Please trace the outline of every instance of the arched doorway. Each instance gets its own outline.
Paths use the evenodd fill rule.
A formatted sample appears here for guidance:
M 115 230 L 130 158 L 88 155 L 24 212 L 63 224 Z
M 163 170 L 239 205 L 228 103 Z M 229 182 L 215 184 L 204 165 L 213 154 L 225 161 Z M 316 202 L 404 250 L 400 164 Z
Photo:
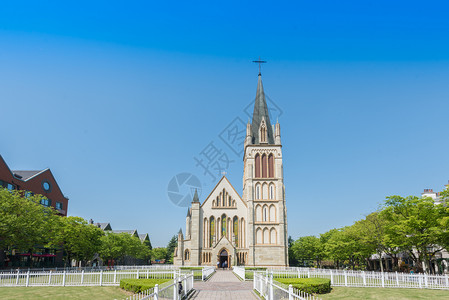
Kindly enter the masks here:
M 229 257 L 228 253 L 226 249 L 224 249 L 220 252 L 219 257 L 219 263 L 220 261 L 219 267 L 222 268 L 228 268 L 229 266 Z

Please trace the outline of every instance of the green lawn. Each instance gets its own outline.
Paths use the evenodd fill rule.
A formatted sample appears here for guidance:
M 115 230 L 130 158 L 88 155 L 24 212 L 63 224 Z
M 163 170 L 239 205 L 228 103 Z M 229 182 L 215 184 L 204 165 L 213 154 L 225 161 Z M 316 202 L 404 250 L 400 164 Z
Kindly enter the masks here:
M 449 291 L 447 290 L 414 289 L 392 288 L 355 288 L 337 287 L 333 287 L 331 293 L 318 295 L 318 297 L 324 300 L 329 299 L 336 300 L 340 299 L 351 300 L 369 299 L 390 300 L 398 300 L 421 299 L 439 299 L 437 300 L 449 299 Z
M 87 299 L 104 300 L 123 299 L 133 294 L 122 290 L 118 287 L 0 287 L 0 299 L 4 300 L 15 299 L 28 299 L 32 300 L 49 299 L 53 300 L 78 299 Z

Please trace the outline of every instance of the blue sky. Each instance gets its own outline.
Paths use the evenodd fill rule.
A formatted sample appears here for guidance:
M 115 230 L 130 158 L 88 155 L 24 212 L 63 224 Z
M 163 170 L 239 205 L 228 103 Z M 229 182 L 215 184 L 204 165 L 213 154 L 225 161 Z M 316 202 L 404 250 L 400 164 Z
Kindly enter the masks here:
M 246 122 L 245 108 L 255 97 L 258 67 L 250 62 L 260 56 L 269 61 L 262 69 L 265 92 L 283 112 L 279 117 L 282 133 L 289 234 L 295 238 L 347 225 L 376 209 L 388 194 L 419 195 L 425 187 L 441 190 L 449 178 L 448 131 L 449 30 L 448 5 L 446 1 L 376 1 L 250 2 L 170 2 L 162 3 L 105 1 L 66 3 L 58 1 L 29 2 L 16 1 L 0 4 L 0 123 L 2 130 L 0 153 L 12 169 L 51 169 L 64 193 L 69 197 L 69 214 L 112 224 L 113 229 L 137 228 L 140 233 L 149 232 L 154 246 L 163 246 L 185 223 L 186 208 L 175 206 L 167 197 L 167 187 L 171 177 L 183 172 L 192 173 L 200 179 L 202 186 L 201 202 L 215 184 L 195 164 L 195 159 L 211 141 L 231 159 L 226 175 L 238 191 L 242 190 L 242 157 L 235 154 L 220 141 L 219 134 L 237 117 Z

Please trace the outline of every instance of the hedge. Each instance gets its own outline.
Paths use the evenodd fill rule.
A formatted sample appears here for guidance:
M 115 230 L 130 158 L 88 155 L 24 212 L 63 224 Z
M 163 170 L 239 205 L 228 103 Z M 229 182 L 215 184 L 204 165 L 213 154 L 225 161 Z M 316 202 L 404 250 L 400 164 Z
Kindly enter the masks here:
M 280 278 L 275 280 L 279 282 L 287 285 L 291 285 L 296 288 L 304 292 L 311 294 L 320 294 L 329 293 L 331 290 L 331 284 L 330 279 L 320 278 L 297 278 L 293 279 L 289 278 Z
M 139 293 L 148 289 L 152 288 L 157 284 L 161 284 L 165 282 L 172 280 L 170 279 L 124 279 L 120 280 L 120 288 L 135 293 Z

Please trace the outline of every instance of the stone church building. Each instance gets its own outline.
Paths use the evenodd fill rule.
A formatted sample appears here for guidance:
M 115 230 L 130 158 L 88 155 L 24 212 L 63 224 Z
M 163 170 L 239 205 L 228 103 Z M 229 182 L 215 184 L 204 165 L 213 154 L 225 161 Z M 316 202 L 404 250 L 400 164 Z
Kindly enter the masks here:
M 221 266 L 225 261 L 228 267 L 234 265 L 257 266 L 288 266 L 287 223 L 287 217 L 283 176 L 282 148 L 279 123 L 271 125 L 260 72 L 259 76 L 252 122 L 247 124 L 246 135 L 244 146 L 243 194 L 239 194 L 224 175 L 207 197 L 201 202 L 196 191 L 186 218 L 185 237 L 180 229 L 178 236 L 178 244 L 174 254 L 174 264 L 180 266 L 192 266 L 207 265 L 216 266 L 219 261 Z

